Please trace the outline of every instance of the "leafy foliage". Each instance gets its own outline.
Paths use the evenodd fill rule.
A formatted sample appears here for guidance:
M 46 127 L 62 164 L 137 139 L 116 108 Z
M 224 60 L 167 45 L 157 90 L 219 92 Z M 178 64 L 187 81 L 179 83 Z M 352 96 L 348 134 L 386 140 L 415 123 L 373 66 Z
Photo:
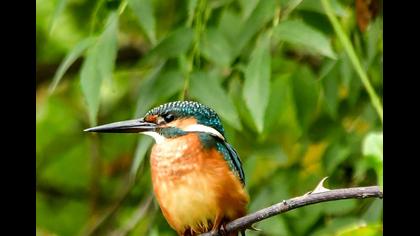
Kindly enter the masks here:
M 148 154 L 152 139 L 133 135 L 88 135 L 81 130 L 93 125 L 140 117 L 149 109 L 165 102 L 183 99 L 197 100 L 215 109 L 222 119 L 228 139 L 242 159 L 251 200 L 249 212 L 312 190 L 323 177 L 330 176 L 326 187 L 333 188 L 382 184 L 383 142 L 381 104 L 374 97 L 382 98 L 383 91 L 382 74 L 382 15 L 372 14 L 366 29 L 360 30 L 357 24 L 358 15 L 353 1 L 247 0 L 188 0 L 182 1 L 142 0 L 79 1 L 73 0 L 37 1 L 37 202 L 37 234 L 42 235 L 174 235 L 155 204 L 148 204 L 151 188 Z M 382 200 L 345 200 L 298 209 L 266 220 L 256 225 L 262 232 L 248 232 L 249 235 L 382 235 Z

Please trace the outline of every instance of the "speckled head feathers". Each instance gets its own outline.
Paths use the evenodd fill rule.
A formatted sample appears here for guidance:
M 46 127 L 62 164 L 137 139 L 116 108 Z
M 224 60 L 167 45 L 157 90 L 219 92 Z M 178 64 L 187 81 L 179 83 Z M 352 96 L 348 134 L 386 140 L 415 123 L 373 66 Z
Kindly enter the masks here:
M 151 115 L 156 115 L 163 116 L 167 114 L 171 114 L 175 116 L 175 119 L 184 118 L 194 117 L 197 121 L 198 124 L 200 124 L 211 127 L 215 129 L 223 135 L 224 135 L 224 130 L 220 120 L 216 112 L 212 109 L 204 105 L 197 102 L 191 101 L 176 101 L 174 102 L 166 103 L 152 109 L 146 113 L 146 116 Z

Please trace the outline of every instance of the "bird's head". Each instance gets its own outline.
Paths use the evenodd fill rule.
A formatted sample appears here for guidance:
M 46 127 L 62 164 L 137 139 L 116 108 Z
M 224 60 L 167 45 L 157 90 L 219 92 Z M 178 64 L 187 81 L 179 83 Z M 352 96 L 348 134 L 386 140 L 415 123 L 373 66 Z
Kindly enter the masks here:
M 164 104 L 154 108 L 147 112 L 143 118 L 117 122 L 87 129 L 84 131 L 93 132 L 116 133 L 142 133 L 153 137 L 157 143 L 160 143 L 167 139 L 174 138 L 193 132 L 199 132 L 206 133 L 224 140 L 224 129 L 218 116 L 214 110 L 202 104 L 191 101 L 177 101 Z

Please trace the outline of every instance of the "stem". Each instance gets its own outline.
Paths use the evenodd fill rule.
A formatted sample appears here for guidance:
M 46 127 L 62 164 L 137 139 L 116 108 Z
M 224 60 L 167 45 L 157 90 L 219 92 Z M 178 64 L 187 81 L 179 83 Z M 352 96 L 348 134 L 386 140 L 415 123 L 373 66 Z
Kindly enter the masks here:
M 187 98 L 190 81 L 190 75 L 193 70 L 193 66 L 195 62 L 200 66 L 200 47 L 201 37 L 205 30 L 205 25 L 207 21 L 210 14 L 209 10 L 207 7 L 207 0 L 199 0 L 198 4 L 195 8 L 193 20 L 194 31 L 194 35 L 193 48 L 187 59 L 185 64 L 184 58 L 180 58 L 181 62 L 182 68 L 186 68 L 184 75 L 185 78 L 184 83 L 184 87 L 182 93 L 180 97 L 181 100 L 185 100 Z M 188 21 L 187 24 L 189 26 L 192 24 Z
M 380 100 L 370 83 L 367 75 L 363 69 L 360 61 L 356 54 L 353 46 L 350 40 L 345 33 L 342 27 L 335 16 L 328 0 L 321 0 L 322 4 L 327 15 L 333 27 L 349 58 L 354 68 L 358 74 L 370 97 L 372 104 L 376 110 L 379 116 L 382 123 L 383 123 L 383 108 Z

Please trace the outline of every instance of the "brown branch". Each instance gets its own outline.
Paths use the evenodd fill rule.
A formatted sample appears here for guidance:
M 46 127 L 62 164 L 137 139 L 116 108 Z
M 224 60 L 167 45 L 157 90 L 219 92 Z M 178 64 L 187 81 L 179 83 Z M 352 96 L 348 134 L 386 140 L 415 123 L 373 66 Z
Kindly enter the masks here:
M 325 189 L 320 192 L 315 191 L 307 194 L 284 201 L 237 219 L 230 222 L 224 228 L 225 232 L 239 231 L 250 227 L 252 224 L 273 216 L 279 214 L 301 207 L 322 202 L 355 198 L 383 198 L 383 193 L 378 186 L 370 186 L 368 187 L 363 187 L 347 188 L 332 190 L 327 190 Z M 201 234 L 201 236 L 216 236 L 223 235 L 218 231 Z

